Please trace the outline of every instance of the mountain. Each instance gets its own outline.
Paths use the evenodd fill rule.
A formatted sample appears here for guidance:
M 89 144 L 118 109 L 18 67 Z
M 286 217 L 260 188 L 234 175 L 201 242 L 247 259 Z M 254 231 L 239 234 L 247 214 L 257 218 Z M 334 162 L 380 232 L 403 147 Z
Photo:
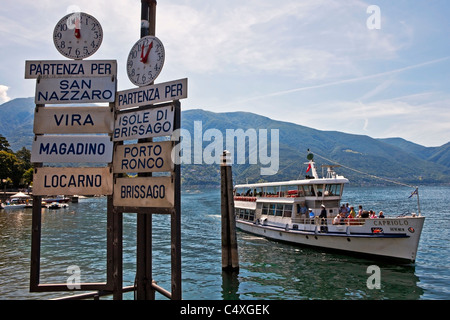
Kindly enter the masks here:
M 242 112 L 216 113 L 198 109 L 182 111 L 182 128 L 188 131 L 191 138 L 184 141 L 190 143 L 190 148 L 185 149 L 191 153 L 190 163 L 182 165 L 182 181 L 184 186 L 203 185 L 218 185 L 220 180 L 220 169 L 218 164 L 207 165 L 203 156 L 214 155 L 214 147 L 221 145 L 226 148 L 226 139 L 233 141 L 234 160 L 233 173 L 235 183 L 297 179 L 306 173 L 306 155 L 308 148 L 316 155 L 315 159 L 318 165 L 340 163 L 342 167 L 336 169 L 338 173 L 346 176 L 355 184 L 385 184 L 383 180 L 371 178 L 367 175 L 356 172 L 351 169 L 384 178 L 410 184 L 448 183 L 450 179 L 450 142 L 440 147 L 425 147 L 400 138 L 376 139 L 363 135 L 348 134 L 335 131 L 323 131 L 287 122 L 278 121 L 252 113 Z M 0 105 L 0 134 L 6 137 L 15 152 L 25 146 L 30 150 L 33 138 L 34 98 L 20 98 Z M 279 162 L 276 175 L 261 175 L 261 168 L 275 167 L 275 157 L 272 157 L 271 138 L 276 140 L 275 129 L 279 135 Z M 239 139 L 231 135 L 240 133 L 246 135 L 245 145 L 239 145 Z M 200 154 L 200 164 L 195 164 L 195 152 L 200 143 L 202 147 Z M 259 147 L 264 145 L 263 137 L 268 138 L 267 151 L 260 152 Z M 249 165 L 250 159 L 255 159 L 264 165 Z M 239 165 L 237 156 L 245 156 L 245 163 Z M 259 154 L 266 155 L 266 160 Z M 216 148 L 221 152 L 222 148 Z

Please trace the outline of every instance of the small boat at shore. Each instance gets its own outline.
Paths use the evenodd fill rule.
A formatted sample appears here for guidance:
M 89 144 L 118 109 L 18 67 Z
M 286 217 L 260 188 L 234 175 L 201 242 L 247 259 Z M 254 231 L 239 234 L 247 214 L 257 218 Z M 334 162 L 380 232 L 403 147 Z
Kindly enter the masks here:
M 235 185 L 234 190 L 234 200 L 236 223 L 236 227 L 246 232 L 275 240 L 289 243 L 339 251 L 344 252 L 407 262 L 415 262 L 420 238 L 425 218 L 420 213 L 420 207 L 417 213 L 412 213 L 408 215 L 401 215 L 389 212 L 388 217 L 369 217 L 367 212 L 362 211 L 353 213 L 346 212 L 347 208 L 342 208 L 341 201 L 345 184 L 350 183 L 348 179 L 337 174 L 334 170 L 334 166 L 322 166 L 327 168 L 327 175 L 319 179 L 313 154 L 308 153 L 308 168 L 307 172 L 311 171 L 311 175 L 301 180 Z M 418 195 L 417 187 L 412 194 Z
M 54 196 L 48 197 L 42 199 L 42 202 L 49 203 L 55 203 L 53 202 L 62 203 L 66 203 L 71 201 L 71 198 L 64 195 L 58 195 Z
M 66 203 L 53 202 L 49 204 L 47 204 L 44 206 L 48 209 L 57 209 L 68 208 L 69 205 Z
M 21 192 L 17 193 L 12 196 L 10 198 L 6 203 L 1 203 L 1 208 L 6 210 L 13 209 L 31 208 L 32 206 L 32 201 L 31 196 L 28 195 Z

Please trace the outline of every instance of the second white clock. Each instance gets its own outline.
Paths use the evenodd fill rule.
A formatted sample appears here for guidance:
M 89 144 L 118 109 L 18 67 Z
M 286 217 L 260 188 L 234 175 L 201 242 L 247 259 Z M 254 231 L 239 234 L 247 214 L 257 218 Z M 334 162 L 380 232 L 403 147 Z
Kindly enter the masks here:
M 165 51 L 162 43 L 156 36 L 147 36 L 138 40 L 131 49 L 127 61 L 127 73 L 130 80 L 135 86 L 145 86 L 151 84 L 159 75 L 163 67 L 165 59 Z

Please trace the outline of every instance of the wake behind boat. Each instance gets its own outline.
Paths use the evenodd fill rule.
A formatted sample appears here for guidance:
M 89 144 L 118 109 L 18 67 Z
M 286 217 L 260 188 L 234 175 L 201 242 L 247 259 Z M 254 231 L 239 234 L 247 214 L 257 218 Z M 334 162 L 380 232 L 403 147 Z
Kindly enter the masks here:
M 326 177 L 319 178 L 312 153 L 308 155 L 308 169 L 312 175 L 302 180 L 236 185 L 234 189 L 234 201 L 237 227 L 244 231 L 271 239 L 297 244 L 336 250 L 410 262 L 415 262 L 419 241 L 425 218 L 419 213 L 394 218 L 368 217 L 369 213 L 362 210 L 349 213 L 340 204 L 345 184 L 350 181 L 346 178 L 335 173 L 334 166 L 327 166 L 327 173 Z

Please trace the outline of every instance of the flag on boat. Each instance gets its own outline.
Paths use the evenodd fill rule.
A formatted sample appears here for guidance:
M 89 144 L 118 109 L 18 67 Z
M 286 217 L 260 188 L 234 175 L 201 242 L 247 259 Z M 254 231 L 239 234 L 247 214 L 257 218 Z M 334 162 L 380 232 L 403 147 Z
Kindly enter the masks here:
M 411 194 L 408 198 L 410 198 L 414 195 L 418 195 L 418 188 L 416 188 Z
M 311 169 L 311 165 L 310 162 L 306 171 L 307 172 L 309 172 Z

